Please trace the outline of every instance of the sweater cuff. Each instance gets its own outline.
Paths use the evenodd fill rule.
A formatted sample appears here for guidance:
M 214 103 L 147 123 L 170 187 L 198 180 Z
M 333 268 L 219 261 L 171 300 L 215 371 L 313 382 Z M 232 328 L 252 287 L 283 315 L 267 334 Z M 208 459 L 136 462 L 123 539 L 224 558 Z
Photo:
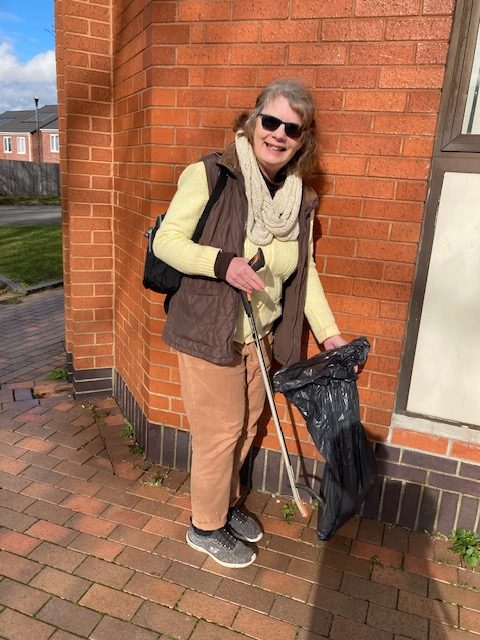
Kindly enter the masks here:
M 214 266 L 214 271 L 216 278 L 225 281 L 228 268 L 233 258 L 238 256 L 234 253 L 232 253 L 219 251 L 216 258 Z

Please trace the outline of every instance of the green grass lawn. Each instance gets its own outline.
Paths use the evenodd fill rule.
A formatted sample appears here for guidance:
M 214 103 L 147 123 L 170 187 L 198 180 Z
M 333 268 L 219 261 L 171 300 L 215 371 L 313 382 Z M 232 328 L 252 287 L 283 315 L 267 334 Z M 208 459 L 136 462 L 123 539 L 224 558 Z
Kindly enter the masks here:
M 0 273 L 17 283 L 27 286 L 35 285 L 41 282 L 63 278 L 61 224 L 43 224 L 41 225 L 0 227 Z

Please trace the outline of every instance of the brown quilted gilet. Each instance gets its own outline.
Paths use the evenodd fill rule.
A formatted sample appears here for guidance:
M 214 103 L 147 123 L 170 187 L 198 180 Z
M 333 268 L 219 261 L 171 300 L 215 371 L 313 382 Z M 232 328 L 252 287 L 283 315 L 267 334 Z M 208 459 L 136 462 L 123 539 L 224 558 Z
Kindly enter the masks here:
M 212 278 L 184 275 L 178 291 L 171 300 L 163 336 L 165 342 L 179 351 L 219 364 L 229 364 L 233 359 L 233 339 L 238 313 L 238 306 L 241 302 L 238 291 L 225 282 Z M 222 164 L 230 171 L 225 188 L 210 212 L 199 244 L 219 247 L 226 252 L 232 252 L 239 256 L 243 255 L 244 236 L 247 217 L 247 202 L 244 189 L 244 180 L 238 164 L 234 146 L 232 144 L 221 157 L 214 153 L 202 159 L 205 164 L 210 194 L 218 177 L 218 165 Z M 283 366 L 297 362 L 300 358 L 301 341 L 303 324 L 308 252 L 309 220 L 318 200 L 313 190 L 305 187 L 299 215 L 300 228 L 299 237 L 299 267 L 284 285 L 282 316 L 274 328 L 274 357 Z

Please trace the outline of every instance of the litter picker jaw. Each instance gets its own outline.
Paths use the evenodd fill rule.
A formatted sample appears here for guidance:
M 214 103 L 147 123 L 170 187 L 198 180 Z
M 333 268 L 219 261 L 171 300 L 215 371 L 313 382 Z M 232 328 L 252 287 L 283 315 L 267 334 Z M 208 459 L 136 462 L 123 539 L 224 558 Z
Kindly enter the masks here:
M 302 517 L 306 518 L 309 512 L 307 506 L 301 499 L 296 483 L 293 469 L 290 460 L 274 399 L 273 390 L 266 366 L 259 338 L 249 295 L 242 291 L 240 291 L 242 302 L 247 315 L 254 342 L 268 401 L 272 415 L 281 449 L 282 455 L 294 501 Z M 249 264 L 256 272 L 265 265 L 264 253 L 260 247 L 257 252 L 249 262 Z

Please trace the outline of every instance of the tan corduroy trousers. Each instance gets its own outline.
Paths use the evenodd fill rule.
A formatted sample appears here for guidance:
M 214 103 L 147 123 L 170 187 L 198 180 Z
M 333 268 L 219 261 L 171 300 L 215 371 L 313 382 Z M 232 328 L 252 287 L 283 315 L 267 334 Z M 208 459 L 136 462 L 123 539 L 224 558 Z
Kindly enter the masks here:
M 233 362 L 227 365 L 217 365 L 189 355 L 178 353 L 182 395 L 187 416 L 190 424 L 192 448 L 191 479 L 192 522 L 197 528 L 211 531 L 225 525 L 229 506 L 233 506 L 240 498 L 240 469 L 248 453 L 257 430 L 257 422 L 263 410 L 266 394 L 255 347 L 252 343 L 247 345 L 235 344 L 235 354 Z M 262 342 L 266 366 L 271 366 L 271 342 L 268 335 Z

